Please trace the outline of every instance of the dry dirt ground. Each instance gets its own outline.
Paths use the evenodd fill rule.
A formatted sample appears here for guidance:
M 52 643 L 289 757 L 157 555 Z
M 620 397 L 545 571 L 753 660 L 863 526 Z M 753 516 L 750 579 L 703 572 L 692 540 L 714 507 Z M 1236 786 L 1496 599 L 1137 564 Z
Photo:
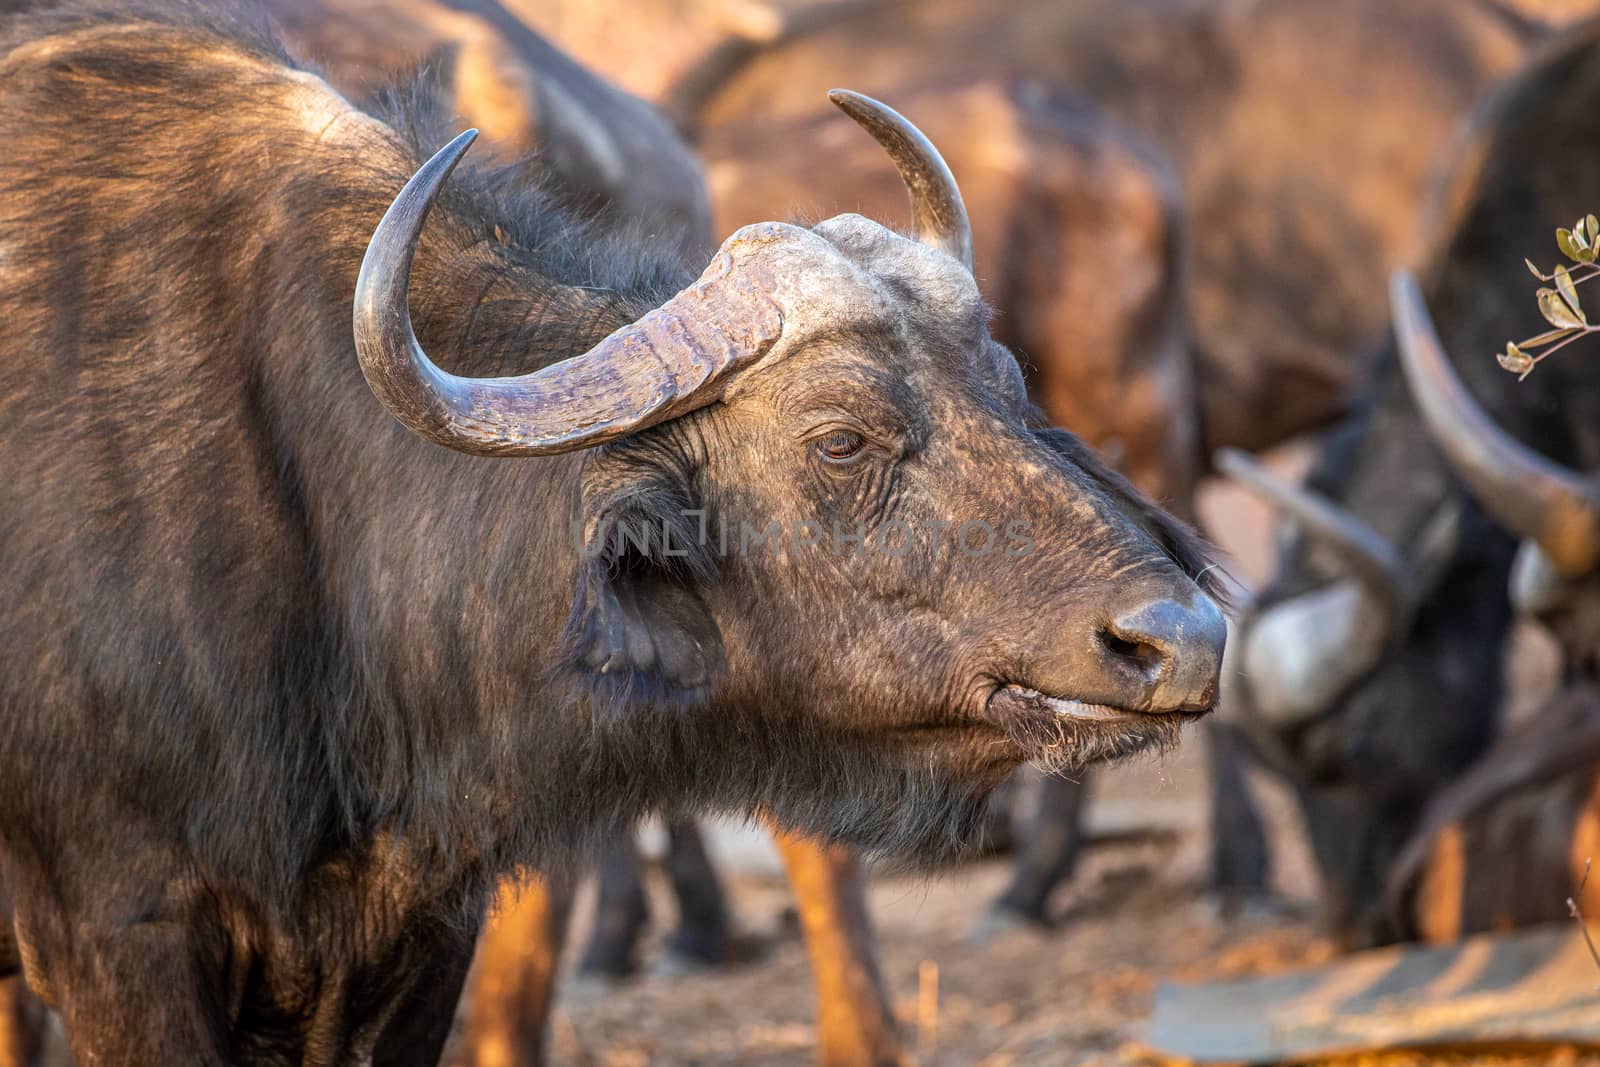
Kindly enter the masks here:
M 1192 884 L 1168 876 L 1183 847 L 1180 837 L 1164 833 L 1095 846 L 1062 902 L 1066 914 L 1058 930 L 1009 930 L 978 946 L 966 937 L 983 904 L 1000 890 L 1006 873 L 1004 860 L 986 860 L 935 877 L 879 876 L 870 891 L 884 968 L 905 1033 L 918 1049 L 920 1065 L 1112 1064 L 1143 1063 L 1129 1047 L 1151 1002 L 1158 975 L 1190 972 L 1224 974 L 1327 957 L 1328 951 L 1302 922 L 1264 917 L 1222 922 Z M 557 1063 L 608 1065 L 739 1063 L 770 1066 L 810 1063 L 813 1001 L 804 950 L 786 917 L 790 897 L 781 880 L 753 872 L 732 878 L 732 897 L 746 929 L 774 940 L 763 960 L 738 970 L 681 976 L 651 975 L 605 992 L 590 986 L 565 995 L 554 1024 L 552 1052 Z M 657 913 L 670 915 L 665 900 Z

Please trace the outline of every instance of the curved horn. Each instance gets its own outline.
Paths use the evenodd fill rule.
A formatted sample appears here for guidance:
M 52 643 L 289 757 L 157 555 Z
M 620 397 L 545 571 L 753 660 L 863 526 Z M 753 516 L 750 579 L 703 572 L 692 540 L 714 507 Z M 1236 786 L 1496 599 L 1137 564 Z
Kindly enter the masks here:
M 924 134 L 897 112 L 876 100 L 852 91 L 836 88 L 828 93 L 830 100 L 877 140 L 894 162 L 910 196 L 914 235 L 920 243 L 943 250 L 963 264 L 970 273 L 973 269 L 973 244 L 969 219 L 958 186 L 943 158 Z
M 1347 579 L 1272 604 L 1249 622 L 1239 643 L 1243 679 L 1252 698 L 1248 706 L 1260 720 L 1280 728 L 1292 728 L 1330 711 L 1342 693 L 1377 664 L 1385 651 L 1390 626 L 1384 606 L 1359 581 Z
M 1364 522 L 1316 492 L 1276 476 L 1243 451 L 1223 447 L 1214 458 L 1216 467 L 1278 510 L 1299 522 L 1307 534 L 1333 551 L 1348 568 L 1351 574 L 1381 602 L 1390 606 L 1389 619 L 1398 619 L 1403 612 L 1411 582 L 1400 554 L 1390 542 Z
M 1472 396 L 1449 361 L 1415 279 L 1403 270 L 1391 278 L 1391 300 L 1395 331 L 1408 384 L 1428 430 L 1452 466 L 1487 512 L 1516 535 L 1537 542 L 1559 573 L 1569 578 L 1583 575 L 1600 563 L 1600 505 L 1595 486 L 1586 478 L 1542 456 L 1502 430 Z
M 1248 626 L 1242 642 L 1242 665 L 1256 715 L 1279 728 L 1293 728 L 1329 710 L 1342 692 L 1378 662 L 1392 634 L 1398 633 L 1410 596 L 1411 582 L 1399 553 L 1380 533 L 1317 493 L 1277 477 L 1244 452 L 1222 448 L 1215 457 L 1216 467 L 1277 509 L 1298 521 L 1308 536 L 1334 551 L 1353 577 L 1266 607 Z
M 357 355 L 370 387 L 395 417 L 411 430 L 443 446 L 477 455 L 522 456 L 555 454 L 594 445 L 669 419 L 720 399 L 718 384 L 730 370 L 759 360 L 781 334 L 782 314 L 771 296 L 776 287 L 772 272 L 753 255 L 732 270 L 734 255 L 782 237 L 787 226 L 748 227 L 730 238 L 698 281 L 657 309 L 607 337 L 585 353 L 519 377 L 466 379 L 446 372 L 432 362 L 416 338 L 409 313 L 408 294 L 412 264 L 427 215 L 450 174 L 478 133 L 471 129 L 455 138 L 422 166 L 397 196 L 373 234 L 356 283 L 353 323 Z

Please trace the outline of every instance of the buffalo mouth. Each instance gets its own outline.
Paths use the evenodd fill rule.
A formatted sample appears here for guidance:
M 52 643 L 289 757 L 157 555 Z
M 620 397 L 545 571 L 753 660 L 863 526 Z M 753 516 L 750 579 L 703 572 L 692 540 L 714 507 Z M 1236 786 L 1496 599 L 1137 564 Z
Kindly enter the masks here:
M 1203 716 L 1208 709 L 1188 709 L 1165 712 L 1144 712 L 1075 698 L 1050 695 L 1020 684 L 1004 684 L 994 688 L 985 705 L 984 718 L 1005 733 L 1025 754 L 1028 761 L 1049 772 L 1071 772 L 1096 762 L 1117 760 L 1150 750 L 1164 751 L 1177 745 L 1184 725 Z
M 1022 705 L 1034 713 L 1063 717 L 1085 722 L 1117 723 L 1131 721 L 1141 714 L 1110 705 L 1094 703 L 1076 699 L 1055 697 L 1018 685 L 1006 685 L 990 699 Z

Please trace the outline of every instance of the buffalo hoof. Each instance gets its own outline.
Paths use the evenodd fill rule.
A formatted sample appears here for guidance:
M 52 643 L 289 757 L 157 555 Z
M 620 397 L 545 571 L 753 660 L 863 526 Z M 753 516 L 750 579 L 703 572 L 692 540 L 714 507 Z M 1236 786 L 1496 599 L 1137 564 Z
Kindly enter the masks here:
M 609 946 L 600 950 L 592 946 L 581 962 L 579 969 L 581 975 L 614 983 L 625 980 L 635 975 L 639 970 L 634 946 L 630 944 L 618 950 L 608 950 Z
M 1036 935 L 1048 932 L 1054 925 L 1043 912 L 1035 913 L 1025 912 L 1005 905 L 993 905 L 983 912 L 967 931 L 966 939 L 969 944 L 981 946 L 1018 932 L 1025 932 Z
M 739 934 L 722 937 L 712 944 L 700 938 L 675 936 L 669 939 L 651 965 L 651 974 L 670 977 L 750 964 L 759 960 L 766 954 L 769 944 L 761 938 Z
M 1288 899 L 1265 890 L 1223 889 L 1213 888 L 1202 894 L 1197 904 L 1197 909 L 1202 920 L 1209 923 L 1264 922 L 1304 918 L 1304 910 Z

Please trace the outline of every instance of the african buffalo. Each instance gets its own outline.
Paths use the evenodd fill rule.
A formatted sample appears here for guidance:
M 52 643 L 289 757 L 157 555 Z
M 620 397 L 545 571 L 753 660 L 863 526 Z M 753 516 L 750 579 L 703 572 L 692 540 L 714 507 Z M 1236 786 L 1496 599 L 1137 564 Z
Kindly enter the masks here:
M 1415 281 L 1404 275 L 1394 282 L 1396 331 L 1403 364 L 1417 407 L 1439 450 L 1485 511 L 1521 540 L 1508 587 L 1512 605 L 1545 624 L 1561 652 L 1561 676 L 1556 695 L 1528 721 L 1516 725 L 1471 768 L 1432 799 L 1417 831 L 1388 877 L 1389 908 L 1402 932 L 1437 941 L 1477 932 L 1567 917 L 1570 899 L 1582 899 L 1591 914 L 1600 907 L 1600 880 L 1590 879 L 1592 862 L 1600 852 L 1600 590 L 1600 484 L 1592 470 L 1572 469 L 1506 432 L 1459 378 Z M 1561 108 L 1586 106 L 1600 97 L 1600 28 L 1536 66 L 1527 90 L 1553 94 Z M 1566 389 L 1560 403 L 1581 419 L 1566 450 L 1593 463 L 1600 454 L 1589 419 L 1600 409 L 1600 377 L 1583 357 L 1561 377 Z M 1595 160 L 1592 144 L 1572 145 L 1580 159 Z M 1479 298 L 1494 302 L 1501 297 L 1484 290 Z M 1503 377 L 1501 389 L 1524 388 Z M 1505 283 L 1506 278 L 1484 279 L 1485 286 Z M 1580 286 L 1586 270 L 1576 267 Z
M 927 858 L 962 843 L 992 785 L 1025 759 L 1063 768 L 1168 742 L 1214 702 L 1224 634 L 1197 542 L 1063 431 L 1039 428 L 1012 356 L 991 340 L 972 278 L 968 218 L 947 168 L 916 129 L 867 97 L 835 97 L 898 161 L 916 201 L 912 239 L 858 217 L 744 227 L 694 280 L 668 254 L 584 230 L 546 196 L 493 171 L 453 173 L 471 134 L 418 163 L 436 125 L 418 111 L 362 112 L 290 62 L 261 30 L 185 8 L 177 15 L 61 12 L 0 22 L 0 355 L 9 376 L 0 398 L 0 536 L 7 612 L 0 664 L 0 867 L 27 981 L 62 1013 L 76 1054 L 91 1062 L 430 1061 L 442 1043 L 485 900 L 498 877 L 520 866 L 554 868 L 651 810 L 763 812 L 789 828 Z
M 1251 731 L 1261 753 L 1296 784 L 1323 877 L 1328 923 L 1354 945 L 1406 934 L 1386 912 L 1385 887 L 1428 809 L 1484 754 L 1496 735 L 1504 687 L 1502 660 L 1514 613 L 1507 592 L 1516 544 L 1498 519 L 1505 504 L 1466 490 L 1417 413 L 1429 411 L 1426 396 L 1408 388 L 1391 347 L 1365 406 L 1323 442 L 1304 489 L 1275 481 L 1238 456 L 1227 465 L 1282 506 L 1300 529 L 1240 633 L 1237 656 Z M 1549 260 L 1554 227 L 1584 214 L 1600 155 L 1590 116 L 1600 97 L 1599 24 L 1573 31 L 1482 105 L 1433 202 L 1421 290 L 1440 323 L 1456 374 L 1503 430 L 1547 458 L 1583 468 L 1600 461 L 1600 394 L 1582 361 L 1548 364 L 1517 389 L 1492 356 L 1506 341 L 1540 331 L 1522 259 Z M 1397 289 L 1413 331 L 1418 321 L 1416 290 L 1407 284 Z M 1543 488 L 1523 473 L 1525 495 Z
M 1175 180 L 1159 153 L 1071 96 L 1039 86 L 986 79 L 972 83 L 927 86 L 902 95 L 936 141 L 956 148 L 950 160 L 973 214 L 998 223 L 974 239 L 977 274 L 997 308 L 996 337 L 1021 353 L 1031 392 L 1054 424 L 1072 427 L 1090 443 L 1117 454 L 1119 469 L 1145 492 L 1188 512 L 1201 457 L 1179 286 L 1182 245 Z M 847 118 L 830 113 L 777 123 L 753 121 L 708 130 L 701 144 L 715 198 L 717 232 L 726 233 L 782 210 L 820 218 L 844 207 L 903 224 L 905 191 L 893 164 L 861 138 Z M 800 892 L 808 887 L 823 893 L 822 899 L 797 901 L 818 975 L 819 1052 L 827 1063 L 898 1062 L 892 1012 L 871 957 L 864 906 L 852 884 L 856 864 L 841 852 L 807 855 L 804 842 L 780 837 L 780 850 Z M 1083 777 L 1045 779 L 1025 831 L 1017 837 L 1016 875 L 978 930 L 1014 921 L 1048 924 L 1050 897 L 1080 856 Z M 734 951 L 717 881 L 690 824 L 671 827 L 666 862 L 681 908 L 669 945 L 681 959 L 718 962 Z M 609 852 L 601 865 L 596 930 L 579 965 L 587 972 L 619 977 L 635 970 L 637 941 L 648 916 L 639 857 L 627 845 Z M 835 161 L 833 188 L 820 190 L 800 178 L 822 154 Z M 816 916 L 858 916 L 841 931 L 811 919 Z M 1083 353 L 1114 353 L 1086 377 Z M 531 967 L 558 956 L 546 943 L 530 953 Z M 545 991 L 550 981 L 531 977 L 518 984 Z M 539 1019 L 546 1009 L 531 1005 L 524 1016 Z M 513 1041 L 530 1048 L 538 1042 L 529 1034 Z M 1101 279 L 1109 274 L 1121 282 L 1108 290 Z M 1093 276 L 1073 267 L 1096 263 Z

